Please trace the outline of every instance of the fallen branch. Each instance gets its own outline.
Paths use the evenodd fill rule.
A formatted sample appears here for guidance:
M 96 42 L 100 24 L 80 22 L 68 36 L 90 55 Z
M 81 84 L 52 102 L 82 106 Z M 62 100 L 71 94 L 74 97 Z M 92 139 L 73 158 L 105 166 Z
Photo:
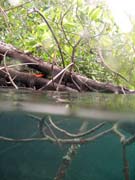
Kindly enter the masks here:
M 15 84 L 19 87 L 25 87 L 35 89 L 37 90 L 41 88 L 49 83 L 49 80 L 44 78 L 38 78 L 36 77 L 32 74 L 21 72 L 19 72 L 15 70 L 8 68 L 2 68 L 2 70 L 0 70 L 0 77 L 4 79 L 7 86 L 11 86 L 11 82 L 9 85 L 9 80 L 10 82 L 12 78 L 13 79 Z M 69 87 L 67 87 L 64 85 L 59 85 L 59 91 L 65 91 L 76 92 L 76 90 Z M 57 89 L 58 85 L 57 83 L 52 83 L 54 84 L 50 84 L 43 89 L 49 90 L 53 90 L 53 91 Z M 8 73 L 7 75 L 7 71 L 8 69 Z M 10 78 L 9 76 L 10 73 Z
M 108 83 L 99 82 L 77 74 L 73 72 L 71 74 L 70 72 L 66 70 L 64 73 L 62 81 L 62 83 L 65 83 L 66 81 L 66 86 L 72 87 L 72 89 L 74 89 L 78 90 L 78 89 L 75 84 L 79 87 L 80 91 L 94 91 L 110 93 L 123 94 L 130 94 L 135 93 L 135 91 L 130 90 L 126 88 Z M 39 58 L 34 57 L 31 55 L 29 55 L 17 49 L 13 46 L 9 44 L 4 43 L 0 41 L 0 54 L 3 54 L 3 56 L 6 52 L 6 56 L 12 57 L 14 59 L 21 61 L 21 63 L 31 63 L 27 66 L 31 68 L 39 71 L 47 76 L 50 75 L 51 77 L 55 77 L 57 74 L 61 73 L 62 69 L 62 68 L 59 67 L 54 65 L 53 68 L 53 72 L 52 69 L 52 64 L 45 62 Z M 59 80 L 58 77 L 55 81 L 56 83 L 60 81 Z M 56 88 L 51 89 L 54 90 L 56 90 Z

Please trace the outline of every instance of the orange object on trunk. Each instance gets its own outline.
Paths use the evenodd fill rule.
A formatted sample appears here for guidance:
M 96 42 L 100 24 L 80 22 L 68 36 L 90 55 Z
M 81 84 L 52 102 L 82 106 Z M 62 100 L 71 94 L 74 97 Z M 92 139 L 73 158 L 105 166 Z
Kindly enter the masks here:
M 38 74 L 33 74 L 35 77 L 40 78 L 45 77 L 45 74 L 40 74 L 42 73 Z

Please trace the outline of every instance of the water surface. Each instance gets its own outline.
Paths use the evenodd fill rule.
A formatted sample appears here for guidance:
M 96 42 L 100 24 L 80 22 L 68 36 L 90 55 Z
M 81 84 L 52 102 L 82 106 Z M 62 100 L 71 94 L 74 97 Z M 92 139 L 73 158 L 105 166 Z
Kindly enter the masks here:
M 6 90 L 2 89 L 0 91 L 0 136 L 2 137 L 0 142 L 0 176 L 2 180 L 54 180 L 58 174 L 60 168 L 63 164 L 63 157 L 69 153 L 69 149 L 73 144 L 63 144 L 58 142 L 58 139 L 67 139 L 66 135 L 54 128 L 49 122 L 49 117 L 59 127 L 71 133 L 76 134 L 86 131 L 104 122 L 105 124 L 94 132 L 81 138 L 87 138 L 92 137 L 112 127 L 116 124 L 118 124 L 118 129 L 128 138 L 133 136 L 135 132 L 135 114 L 134 110 L 135 104 L 135 95 L 117 95 L 109 94 L 87 93 L 73 93 L 47 92 L 44 93 L 31 91 L 23 91 L 25 90 L 18 91 L 10 89 Z M 79 146 L 75 144 L 76 148 L 75 153 L 70 158 L 72 160 L 67 162 L 64 176 L 60 179 L 71 180 L 124 180 L 125 178 L 123 171 L 124 166 L 122 150 L 122 145 L 119 138 L 116 134 L 110 133 L 102 137 Z M 135 147 L 134 142 L 126 147 L 126 155 L 129 165 L 130 180 L 135 179 L 135 165 L 134 161 L 135 155 L 134 151 Z M 49 141 L 44 141 L 14 142 L 4 141 L 3 137 L 17 139 L 42 138 L 47 135 L 55 139 L 56 137 L 57 143 L 52 143 Z M 45 125 L 41 125 L 41 121 L 44 121 Z

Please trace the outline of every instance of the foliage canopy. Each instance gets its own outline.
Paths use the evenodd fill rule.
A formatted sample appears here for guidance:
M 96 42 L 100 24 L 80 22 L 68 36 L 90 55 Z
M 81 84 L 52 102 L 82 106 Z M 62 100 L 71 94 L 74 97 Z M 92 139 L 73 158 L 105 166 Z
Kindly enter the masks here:
M 61 66 L 66 66 L 72 62 L 74 63 L 74 70 L 90 78 L 102 81 L 109 82 L 126 86 L 130 88 L 134 88 L 135 74 L 135 70 L 134 66 L 135 62 L 135 58 L 134 54 L 135 48 L 135 39 L 134 32 L 128 33 L 122 33 L 116 24 L 105 2 L 95 3 L 90 3 L 86 0 L 55 0 L 57 1 L 49 0 L 27 0 L 20 2 L 20 4 L 16 6 L 11 6 L 6 0 L 1 0 L 0 5 L 0 36 L 2 41 L 13 44 L 15 46 L 42 58 L 46 61 L 57 64 Z

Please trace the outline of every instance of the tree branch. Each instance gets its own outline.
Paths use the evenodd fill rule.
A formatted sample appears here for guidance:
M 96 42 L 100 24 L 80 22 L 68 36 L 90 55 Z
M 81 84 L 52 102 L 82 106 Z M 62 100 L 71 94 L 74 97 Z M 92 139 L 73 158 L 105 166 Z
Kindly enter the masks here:
M 72 80 L 72 79 L 77 83 L 78 87 L 81 87 L 81 91 L 94 91 L 110 93 L 123 94 L 123 93 L 127 94 L 131 94 L 135 93 L 135 91 L 119 86 L 114 85 L 109 83 L 105 83 L 93 80 L 75 73 L 73 71 L 72 73 L 72 77 L 70 72 L 66 70 L 64 73 L 63 82 L 65 82 L 66 81 L 68 85 L 74 89 L 78 90 L 77 89 Z M 5 52 L 7 52 L 6 55 L 15 59 L 21 61 L 21 63 L 31 63 L 27 66 L 33 69 L 37 70 L 41 72 L 47 76 L 50 75 L 53 77 L 60 73 L 63 70 L 59 67 L 54 65 L 53 68 L 53 73 L 52 70 L 52 64 L 47 63 L 42 60 L 39 58 L 33 57 L 32 55 L 28 55 L 25 53 L 19 50 L 18 50 L 13 46 L 9 44 L 4 43 L 0 41 L 0 54 L 3 54 L 3 56 Z M 59 81 L 57 78 L 55 82 Z
M 63 68 L 65 68 L 65 64 L 63 54 L 61 49 L 60 44 L 53 30 L 45 17 L 37 8 L 32 9 L 35 11 L 33 12 L 37 12 L 43 19 L 47 25 L 52 34 L 53 37 L 56 43 L 59 50 L 62 62 L 63 66 Z

